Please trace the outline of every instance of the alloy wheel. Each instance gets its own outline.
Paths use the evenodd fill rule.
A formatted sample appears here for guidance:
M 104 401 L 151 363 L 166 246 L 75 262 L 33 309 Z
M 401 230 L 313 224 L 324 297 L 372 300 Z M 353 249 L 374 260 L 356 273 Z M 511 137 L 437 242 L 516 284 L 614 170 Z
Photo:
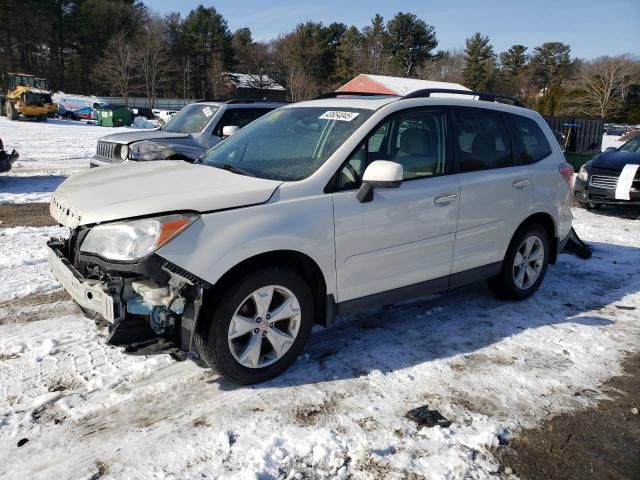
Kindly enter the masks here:
M 517 250 L 514 261 L 513 270 L 513 278 L 517 287 L 523 290 L 530 288 L 537 280 L 543 268 L 545 256 L 544 246 L 540 238 L 532 235 L 526 238 L 521 244 Z
M 236 310 L 229 325 L 228 334 L 228 342 L 230 350 L 235 360 L 245 367 L 252 368 L 264 368 L 278 361 L 284 356 L 294 343 L 300 330 L 301 320 L 301 311 L 299 302 L 295 295 L 287 288 L 276 285 L 269 285 L 256 290 L 245 298 Z

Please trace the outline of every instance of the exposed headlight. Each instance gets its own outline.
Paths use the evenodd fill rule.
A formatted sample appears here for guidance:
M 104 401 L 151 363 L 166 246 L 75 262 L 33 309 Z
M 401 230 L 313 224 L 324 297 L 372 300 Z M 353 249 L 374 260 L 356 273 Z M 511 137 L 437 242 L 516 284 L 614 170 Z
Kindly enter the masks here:
M 142 258 L 150 254 L 168 242 L 194 222 L 199 216 L 195 214 L 176 214 L 159 217 L 100 225 L 92 228 L 85 238 L 80 248 L 82 252 L 96 254 L 106 259 L 120 261 L 130 261 Z
M 120 156 L 123 161 L 124 161 L 128 159 L 129 151 L 129 147 L 126 145 L 122 145 L 120 149 Z
M 589 173 L 585 165 L 583 165 L 580 169 L 578 176 L 579 179 L 583 182 L 588 182 L 589 177 Z

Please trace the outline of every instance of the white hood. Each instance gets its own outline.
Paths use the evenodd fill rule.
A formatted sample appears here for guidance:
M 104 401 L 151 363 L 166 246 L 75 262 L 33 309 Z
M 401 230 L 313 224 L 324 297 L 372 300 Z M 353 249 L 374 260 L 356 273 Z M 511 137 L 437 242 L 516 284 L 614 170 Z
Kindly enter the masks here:
M 51 214 L 60 224 L 73 228 L 79 225 L 85 225 L 135 217 L 181 211 L 204 212 L 265 203 L 282 182 L 239 175 L 214 167 L 177 161 L 154 161 L 129 163 L 92 169 L 70 177 L 57 188 L 51 200 Z

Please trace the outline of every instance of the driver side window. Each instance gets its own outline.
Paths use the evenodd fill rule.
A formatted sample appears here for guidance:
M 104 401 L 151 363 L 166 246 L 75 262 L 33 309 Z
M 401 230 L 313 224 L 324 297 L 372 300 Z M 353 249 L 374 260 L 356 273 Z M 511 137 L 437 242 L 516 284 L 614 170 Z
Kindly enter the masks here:
M 351 155 L 348 160 L 336 174 L 334 186 L 334 190 L 339 191 L 359 188 L 365 168 L 374 160 L 388 160 L 401 164 L 404 171 L 404 180 L 423 178 L 446 173 L 445 163 L 446 123 L 444 111 L 436 109 L 427 109 L 401 112 L 391 116 L 368 136 Z

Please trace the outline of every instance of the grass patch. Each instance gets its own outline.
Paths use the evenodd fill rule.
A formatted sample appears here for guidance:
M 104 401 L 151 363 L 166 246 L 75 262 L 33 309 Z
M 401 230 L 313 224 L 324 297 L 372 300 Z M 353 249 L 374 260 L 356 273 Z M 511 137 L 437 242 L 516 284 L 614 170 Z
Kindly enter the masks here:
M 572 165 L 574 169 L 574 171 L 578 172 L 581 166 L 593 157 L 595 155 L 587 153 L 588 154 L 569 152 L 564 153 L 566 159 L 568 163 Z

